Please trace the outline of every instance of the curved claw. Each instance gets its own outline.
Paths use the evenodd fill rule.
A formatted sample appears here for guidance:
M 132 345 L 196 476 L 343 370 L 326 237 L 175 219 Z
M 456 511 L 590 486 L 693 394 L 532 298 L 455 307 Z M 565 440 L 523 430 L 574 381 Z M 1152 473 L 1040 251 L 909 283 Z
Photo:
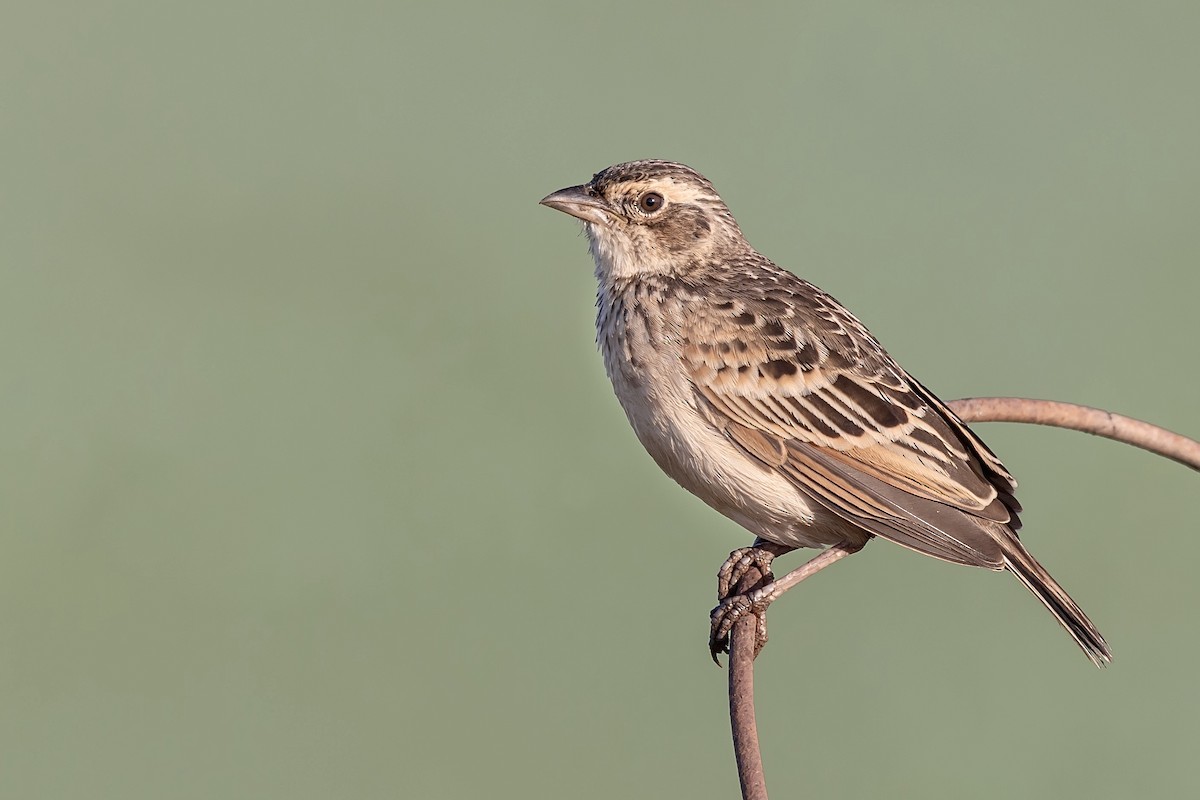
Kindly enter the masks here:
M 770 583 L 747 594 L 740 594 L 725 598 L 714 608 L 710 615 L 710 632 L 709 643 L 710 655 L 719 667 L 718 653 L 729 653 L 729 638 L 734 625 L 749 613 L 756 616 L 755 658 L 768 641 L 766 625 L 766 610 L 775 597 L 773 590 L 774 584 Z

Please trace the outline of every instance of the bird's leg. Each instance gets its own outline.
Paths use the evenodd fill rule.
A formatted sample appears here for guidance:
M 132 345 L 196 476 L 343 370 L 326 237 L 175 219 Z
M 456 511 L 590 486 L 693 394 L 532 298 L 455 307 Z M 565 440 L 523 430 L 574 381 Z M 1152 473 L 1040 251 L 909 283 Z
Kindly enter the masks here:
M 719 574 L 719 589 L 726 586 L 725 573 L 744 575 L 753 567 L 757 567 L 764 576 L 758 587 L 746 592 L 722 597 L 710 616 L 711 622 L 709 648 L 714 661 L 719 664 L 717 657 L 720 652 L 729 652 L 729 635 L 735 623 L 749 612 L 757 618 L 755 657 L 767 642 L 765 613 L 768 606 L 788 590 L 805 579 L 845 557 L 858 551 L 865 545 L 865 541 L 844 541 L 827 549 L 778 580 L 774 580 L 768 568 L 776 553 L 754 554 L 750 552 L 759 549 L 759 545 L 732 552 Z

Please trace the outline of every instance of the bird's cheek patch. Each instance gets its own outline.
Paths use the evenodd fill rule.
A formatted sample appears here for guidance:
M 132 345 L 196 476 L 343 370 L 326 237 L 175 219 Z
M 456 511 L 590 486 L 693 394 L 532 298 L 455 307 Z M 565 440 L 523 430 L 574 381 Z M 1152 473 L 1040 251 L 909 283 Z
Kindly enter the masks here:
M 708 238 L 711 233 L 711 225 L 700 210 L 692 207 L 677 207 L 667 211 L 662 220 L 655 225 L 661 240 L 668 250 L 674 253 L 686 252 L 694 248 L 697 243 Z

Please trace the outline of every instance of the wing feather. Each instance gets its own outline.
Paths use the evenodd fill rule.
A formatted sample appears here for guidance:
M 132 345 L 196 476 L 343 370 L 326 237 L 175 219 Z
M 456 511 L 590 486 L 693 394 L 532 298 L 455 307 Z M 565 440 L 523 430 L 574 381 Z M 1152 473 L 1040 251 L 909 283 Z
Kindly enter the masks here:
M 995 535 L 996 526 L 1019 527 L 1014 480 L 996 456 L 940 400 L 901 369 L 850 313 L 826 294 L 797 278 L 794 283 L 755 287 L 695 310 L 684 327 L 683 361 L 694 386 L 698 405 L 742 451 L 782 474 L 831 511 L 877 535 L 946 561 L 998 568 L 1004 564 Z

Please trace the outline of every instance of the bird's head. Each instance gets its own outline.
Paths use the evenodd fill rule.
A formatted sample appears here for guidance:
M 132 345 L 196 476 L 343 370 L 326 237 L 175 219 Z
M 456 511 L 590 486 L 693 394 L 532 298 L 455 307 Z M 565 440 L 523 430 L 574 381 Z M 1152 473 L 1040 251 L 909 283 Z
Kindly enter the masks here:
M 539 202 L 583 220 L 600 279 L 633 278 L 642 275 L 686 275 L 715 260 L 714 256 L 748 247 L 734 218 L 706 177 L 683 164 L 654 160 L 643 160 L 614 165 L 594 175 L 590 182 L 556 191 Z

